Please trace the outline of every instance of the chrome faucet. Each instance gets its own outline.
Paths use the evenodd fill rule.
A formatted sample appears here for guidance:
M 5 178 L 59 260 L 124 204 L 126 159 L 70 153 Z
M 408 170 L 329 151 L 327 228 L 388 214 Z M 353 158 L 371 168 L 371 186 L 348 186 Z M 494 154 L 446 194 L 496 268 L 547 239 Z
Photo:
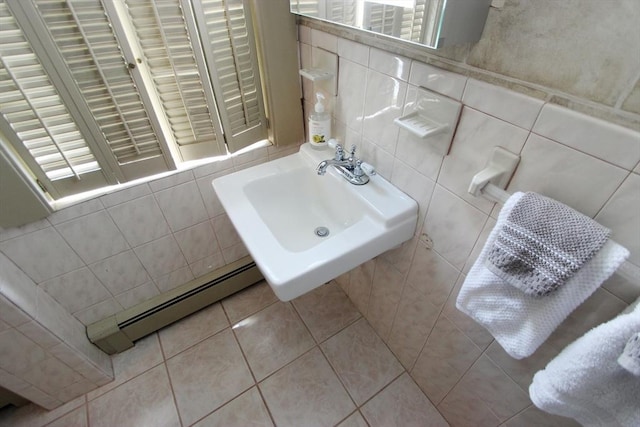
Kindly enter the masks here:
M 340 144 L 336 144 L 336 151 L 333 159 L 324 160 L 318 164 L 317 169 L 318 175 L 324 175 L 328 166 L 333 166 L 341 176 L 354 185 L 364 185 L 369 181 L 369 177 L 363 169 L 363 162 L 355 157 L 355 152 L 356 148 L 354 144 L 351 148 L 349 157 L 345 158 L 344 150 Z M 372 167 L 369 167 L 369 174 L 374 176 L 375 172 Z

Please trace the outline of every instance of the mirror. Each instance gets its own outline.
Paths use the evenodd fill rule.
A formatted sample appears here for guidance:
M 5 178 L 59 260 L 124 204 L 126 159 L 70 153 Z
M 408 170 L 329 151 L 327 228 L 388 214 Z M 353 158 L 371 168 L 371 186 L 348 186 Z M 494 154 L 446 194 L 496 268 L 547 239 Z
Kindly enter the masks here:
M 492 0 L 290 0 L 292 13 L 319 19 L 349 27 L 377 33 L 393 38 L 419 44 L 434 49 L 478 41 L 481 36 Z

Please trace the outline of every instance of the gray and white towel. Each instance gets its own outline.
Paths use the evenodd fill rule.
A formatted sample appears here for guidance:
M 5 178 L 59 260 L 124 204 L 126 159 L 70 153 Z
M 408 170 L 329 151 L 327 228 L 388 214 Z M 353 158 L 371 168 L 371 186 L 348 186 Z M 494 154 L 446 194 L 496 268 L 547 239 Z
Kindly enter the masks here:
M 617 360 L 620 365 L 628 371 L 636 376 L 640 376 L 640 332 L 635 334 L 628 340 L 622 353 Z
M 588 217 L 559 202 L 535 193 L 528 192 L 524 194 L 510 212 L 506 222 L 502 227 L 489 253 L 487 267 L 495 274 L 507 283 L 533 296 L 546 296 L 563 284 L 600 250 L 610 235 L 610 230 Z

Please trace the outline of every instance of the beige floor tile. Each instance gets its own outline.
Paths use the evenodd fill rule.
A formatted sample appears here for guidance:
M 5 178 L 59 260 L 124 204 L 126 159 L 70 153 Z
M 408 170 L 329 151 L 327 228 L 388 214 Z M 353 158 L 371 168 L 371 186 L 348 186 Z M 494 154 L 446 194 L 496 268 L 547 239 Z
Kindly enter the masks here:
M 409 376 L 406 372 L 360 409 L 371 427 L 413 427 L 448 426 L 448 424 Z
M 143 427 L 181 426 L 178 416 L 172 394 L 168 376 L 164 365 L 160 365 L 110 391 L 90 402 L 88 409 L 90 427 L 132 426 Z
M 260 384 L 264 397 L 278 427 L 315 427 L 333 426 L 354 410 L 355 406 L 321 352 L 316 348 L 279 371 Z
M 232 325 L 241 320 L 257 312 L 278 300 L 268 284 L 264 280 L 222 300 L 222 304 Z
M 360 413 L 361 412 L 355 412 L 337 426 L 338 427 L 368 427 L 368 425 Z
M 273 424 L 260 394 L 255 386 L 194 425 L 194 427 L 271 427 Z
M 504 427 L 527 427 L 531 426 L 540 427 L 580 427 L 579 423 L 573 419 L 554 415 L 542 411 L 535 406 L 531 406 L 512 418 L 508 421 L 504 423 Z
M 316 344 L 290 303 L 279 302 L 270 306 L 238 323 L 233 328 L 250 366 L 258 382 L 304 353 Z
M 433 403 L 437 405 L 455 385 L 481 354 L 481 350 L 449 321 L 445 316 L 441 316 L 436 324 L 411 373 L 412 377 Z
M 86 404 L 80 407 L 47 425 L 47 427 L 87 427 L 88 423 L 87 416 L 87 411 Z
M 111 390 L 132 378 L 163 362 L 163 358 L 157 334 L 154 333 L 136 342 L 134 347 L 111 357 L 114 371 L 114 381 L 88 393 L 87 397 L 90 401 Z
M 228 322 L 221 305 L 217 303 L 209 306 L 171 325 L 160 330 L 158 334 L 161 342 L 164 354 L 167 359 L 175 355 L 189 347 L 216 333 L 229 326 Z
M 490 414 L 494 415 L 499 422 L 504 422 L 528 406 L 530 402 L 528 395 L 486 356 L 482 355 L 465 374 L 452 390 L 444 399 L 438 408 L 446 418 L 454 424 L 472 425 L 482 418 L 491 418 Z M 475 413 L 475 416 L 465 416 L 466 413 Z M 462 418 L 458 423 L 453 421 Z M 479 414 L 487 414 L 481 418 Z
M 331 282 L 299 297 L 292 301 L 296 309 L 318 343 L 321 342 L 342 329 L 360 317 L 360 314 L 336 282 Z
M 86 402 L 85 396 L 81 396 L 51 411 L 46 410 L 32 403 L 26 405 L 21 407 L 7 407 L 0 410 L 0 426 L 5 427 L 41 427 L 55 420 L 81 406 Z
M 331 338 L 320 346 L 346 387 L 349 393 L 358 405 L 362 404 L 403 372 L 403 367 L 385 345 L 365 319 L 361 319 Z
M 180 415 L 184 425 L 189 425 L 200 419 L 249 388 L 253 383 L 253 379 L 235 339 L 230 329 L 226 329 L 181 353 L 167 361 L 167 365 Z

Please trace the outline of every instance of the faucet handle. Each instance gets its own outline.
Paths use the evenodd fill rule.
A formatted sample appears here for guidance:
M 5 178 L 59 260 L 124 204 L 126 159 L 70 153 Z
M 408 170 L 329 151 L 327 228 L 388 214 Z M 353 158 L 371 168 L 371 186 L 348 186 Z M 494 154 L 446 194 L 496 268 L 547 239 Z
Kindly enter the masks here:
M 343 148 L 341 144 L 336 144 L 335 149 L 336 149 L 334 158 L 336 161 L 340 161 L 344 160 L 344 153 Z
M 360 177 L 365 175 L 370 176 L 376 175 L 376 172 L 373 166 L 359 159 L 355 161 L 355 166 L 353 172 L 353 173 L 356 177 Z

